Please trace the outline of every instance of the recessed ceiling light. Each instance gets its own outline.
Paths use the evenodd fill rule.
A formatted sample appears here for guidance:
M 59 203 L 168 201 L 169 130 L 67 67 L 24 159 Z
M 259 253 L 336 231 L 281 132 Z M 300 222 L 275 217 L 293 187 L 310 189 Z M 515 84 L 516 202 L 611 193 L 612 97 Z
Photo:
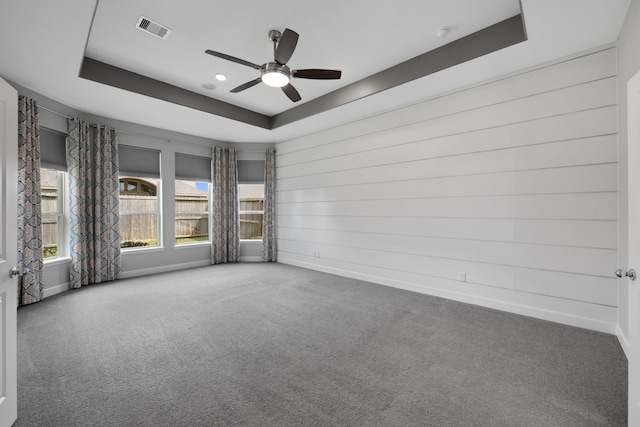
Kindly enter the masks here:
M 228 77 L 224 74 L 220 73 L 217 73 L 215 76 L 215 78 L 219 81 L 226 81 Z

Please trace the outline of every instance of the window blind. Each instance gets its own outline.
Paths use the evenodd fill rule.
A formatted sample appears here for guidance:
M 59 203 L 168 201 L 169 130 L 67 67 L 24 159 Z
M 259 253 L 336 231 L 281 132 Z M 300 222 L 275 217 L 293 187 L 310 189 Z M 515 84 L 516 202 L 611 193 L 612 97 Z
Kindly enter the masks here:
M 264 160 L 237 160 L 238 168 L 238 183 L 243 184 L 257 184 L 264 183 L 264 168 L 265 164 Z
M 151 149 L 122 145 L 118 145 L 119 167 L 119 176 L 130 176 L 152 178 L 160 179 L 160 151 Z
M 207 182 L 211 182 L 211 157 L 206 157 L 176 153 L 175 156 L 175 179 L 178 180 L 196 181 Z
M 41 127 L 40 134 L 41 167 L 51 169 L 62 171 L 67 171 L 66 154 L 66 135 L 62 133 Z

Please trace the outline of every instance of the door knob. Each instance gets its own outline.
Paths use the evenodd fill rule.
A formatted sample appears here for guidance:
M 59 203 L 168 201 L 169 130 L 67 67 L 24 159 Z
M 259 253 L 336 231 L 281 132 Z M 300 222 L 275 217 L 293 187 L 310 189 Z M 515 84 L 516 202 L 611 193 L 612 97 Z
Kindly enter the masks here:
M 15 266 L 11 268 L 9 274 L 10 274 L 10 278 L 12 278 L 16 276 L 22 276 L 29 273 L 29 270 L 26 268 L 24 268 L 21 272 L 18 267 Z
M 634 269 L 630 269 L 627 271 L 620 269 L 619 269 L 615 271 L 615 275 L 620 278 L 624 277 L 628 277 L 630 280 L 635 281 L 637 276 L 637 274 L 635 270 Z

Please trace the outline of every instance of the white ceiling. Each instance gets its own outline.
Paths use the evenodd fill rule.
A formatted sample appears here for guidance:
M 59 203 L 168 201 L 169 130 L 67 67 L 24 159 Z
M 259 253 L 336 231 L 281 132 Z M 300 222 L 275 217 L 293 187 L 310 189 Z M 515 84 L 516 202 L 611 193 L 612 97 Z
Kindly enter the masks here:
M 87 46 L 86 56 L 156 79 L 265 114 L 272 115 L 295 106 L 280 90 L 261 85 L 237 94 L 229 93 L 230 89 L 260 76 L 257 70 L 204 54 L 207 48 L 260 64 L 273 60 L 273 46 L 267 35 L 270 29 L 282 31 L 287 27 L 301 34 L 298 45 L 288 65 L 293 69 L 310 68 L 343 69 L 343 78 L 338 81 L 293 80 L 293 84 L 303 96 L 302 103 L 430 50 L 455 38 L 461 37 L 518 14 L 520 9 L 518 0 L 453 1 L 449 0 L 397 0 L 393 2 L 377 2 L 375 13 L 369 13 L 362 20 L 363 1 L 326 0 L 319 2 L 307 2 L 296 0 L 259 1 L 249 2 L 229 2 L 223 6 L 220 2 L 202 1 L 189 3 L 198 5 L 177 11 L 175 6 L 158 7 L 153 0 L 139 0 L 126 2 L 104 1 L 99 3 Z M 134 27 L 141 14 L 170 28 L 172 32 L 166 41 L 144 33 Z M 451 25 L 450 37 L 443 40 L 435 36 L 436 29 Z M 220 84 L 213 78 L 216 71 L 229 75 L 229 81 Z M 464 17 L 460 17 L 459 8 L 465 2 L 468 9 Z M 213 92 L 202 87 L 213 83 L 216 88 Z
M 397 0 L 390 2 L 359 0 L 325 0 L 321 3 L 290 0 L 218 2 L 209 0 L 164 1 L 156 0 L 0 0 L 0 76 L 83 112 L 154 127 L 228 142 L 274 142 L 286 140 L 384 111 L 557 58 L 616 41 L 630 0 L 521 0 L 528 41 L 273 130 L 264 129 L 79 78 L 78 73 L 85 56 L 213 98 L 267 115 L 276 114 L 520 13 L 519 0 Z M 288 64 L 292 68 L 335 68 L 344 71 L 340 81 L 292 80 L 303 99 L 295 105 L 279 90 L 261 84 L 237 94 L 228 93 L 230 89 L 260 76 L 257 70 L 204 54 L 208 48 L 259 64 L 272 60 L 273 49 L 267 34 L 269 30 L 290 28 L 301 34 L 296 50 Z M 141 15 L 171 28 L 172 33 L 165 41 L 138 30 L 135 25 Z M 229 75 L 229 81 L 219 83 L 212 76 L 219 72 Z M 444 26 L 451 30 L 444 39 L 436 37 L 436 31 Z

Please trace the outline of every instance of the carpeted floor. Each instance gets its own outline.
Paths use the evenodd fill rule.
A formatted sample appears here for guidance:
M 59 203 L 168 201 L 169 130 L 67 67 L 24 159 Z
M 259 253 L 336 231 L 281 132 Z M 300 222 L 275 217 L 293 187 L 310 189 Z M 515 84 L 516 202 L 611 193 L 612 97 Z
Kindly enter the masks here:
M 285 265 L 257 263 L 216 266 L 125 280 L 73 290 L 18 310 L 19 409 L 17 426 L 544 426 L 626 426 L 627 398 L 627 362 L 614 336 L 547 322 Z

